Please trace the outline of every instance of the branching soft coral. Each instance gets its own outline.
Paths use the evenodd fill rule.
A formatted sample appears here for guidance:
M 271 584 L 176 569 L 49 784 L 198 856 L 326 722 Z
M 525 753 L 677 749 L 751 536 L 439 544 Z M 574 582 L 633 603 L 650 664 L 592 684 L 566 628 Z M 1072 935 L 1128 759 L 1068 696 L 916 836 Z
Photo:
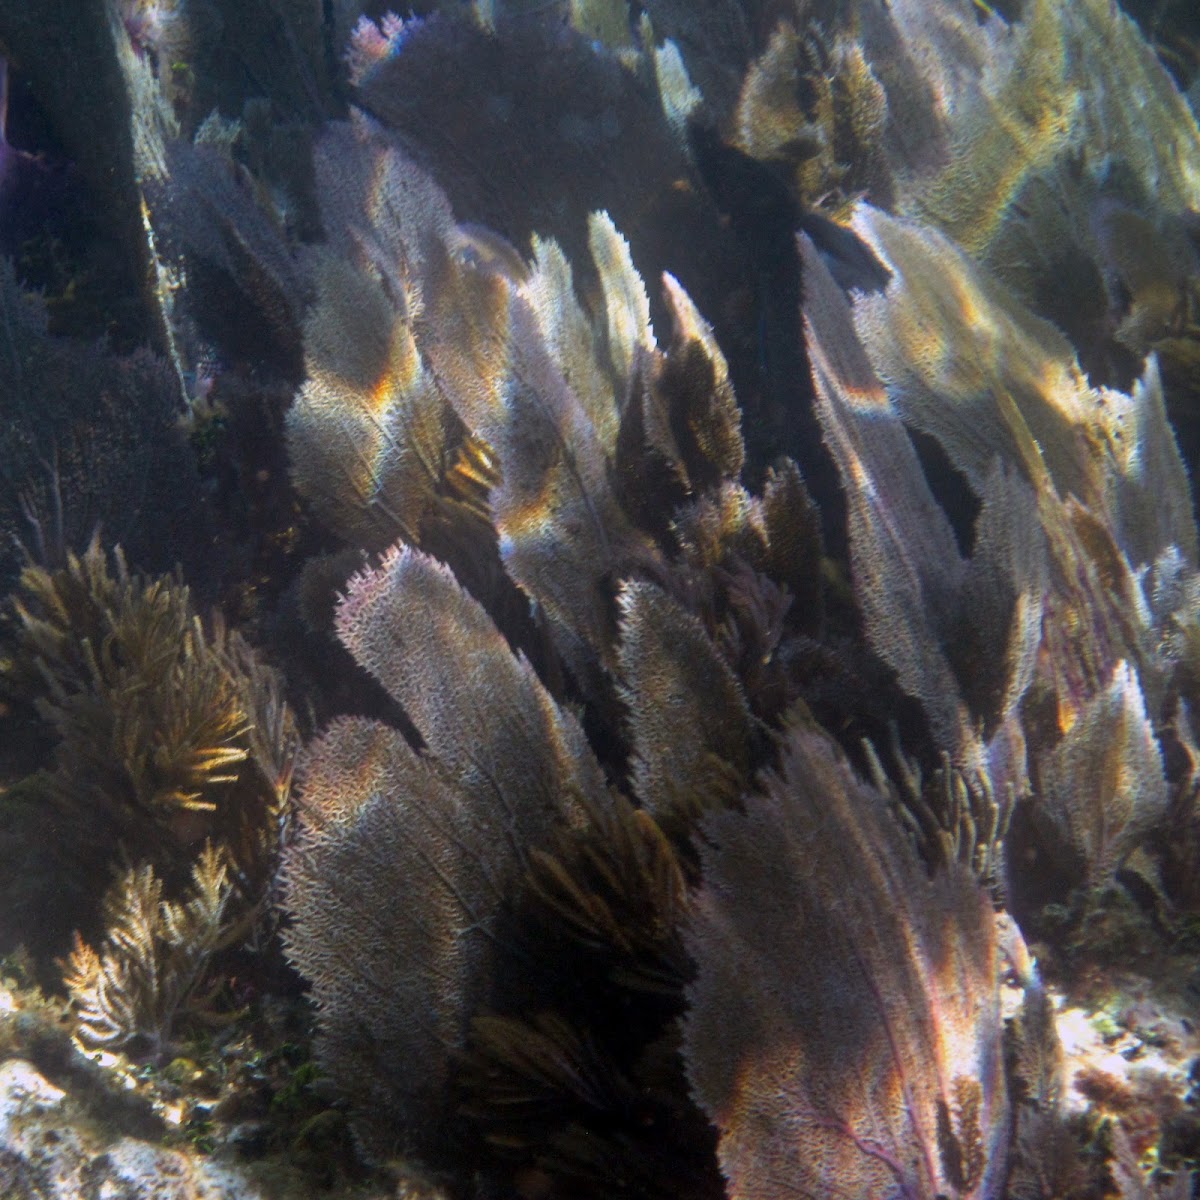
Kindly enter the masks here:
M 77 1018 L 77 1036 L 87 1047 L 126 1048 L 157 1057 L 166 1052 L 178 1027 L 189 1018 L 212 1016 L 211 997 L 204 989 L 204 976 L 214 954 L 231 939 L 236 927 L 226 914 L 235 889 L 223 853 L 208 845 L 197 859 L 186 900 L 179 903 L 163 900 L 163 885 L 150 866 L 131 869 L 113 886 L 104 903 L 105 940 L 98 951 L 77 936 L 64 978 Z
M 13 599 L 9 625 L 11 653 L 2 682 L 13 699 L 34 706 L 56 742 L 53 765 L 22 785 L 39 798 L 26 826 L 6 829 L 6 849 L 17 855 L 23 841 L 53 839 L 59 872 L 37 885 L 74 896 L 76 908 L 58 918 L 70 927 L 89 922 L 85 896 L 100 893 L 116 860 L 153 866 L 169 893 L 186 884 L 196 844 L 209 838 L 228 854 L 231 876 L 245 901 L 258 902 L 273 866 L 283 808 L 289 793 L 296 732 L 276 674 L 258 661 L 243 640 L 217 623 L 207 629 L 193 611 L 188 590 L 177 577 L 144 578 L 130 572 L 119 549 L 110 559 L 96 542 L 57 571 L 29 566 Z M 17 921 L 7 937 L 61 938 L 65 930 L 44 915 L 37 923 Z

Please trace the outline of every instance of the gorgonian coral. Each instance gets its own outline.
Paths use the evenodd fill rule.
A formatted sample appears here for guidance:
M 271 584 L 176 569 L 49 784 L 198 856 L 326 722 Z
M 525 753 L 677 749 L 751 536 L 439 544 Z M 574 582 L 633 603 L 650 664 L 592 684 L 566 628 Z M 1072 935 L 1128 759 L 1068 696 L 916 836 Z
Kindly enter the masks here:
M 9 652 L 2 677 L 11 699 L 35 708 L 53 745 L 52 763 L 21 785 L 22 804 L 9 812 L 5 832 L 6 853 L 20 855 L 22 845 L 51 845 L 57 866 L 34 884 L 33 896 L 14 891 L 9 941 L 35 934 L 51 946 L 76 924 L 93 933 L 87 899 L 105 891 L 109 869 L 119 860 L 154 868 L 171 892 L 186 885 L 196 847 L 209 838 L 228 854 L 230 875 L 245 903 L 259 904 L 273 868 L 290 782 L 297 734 L 276 673 L 259 662 L 240 636 L 217 623 L 206 628 L 193 609 L 188 589 L 178 577 L 145 578 L 130 571 L 119 548 L 110 557 L 95 539 L 83 556 L 70 555 L 59 570 L 27 566 L 8 613 Z M 35 923 L 24 916 L 48 894 L 56 897 Z
M 719 1153 L 731 1195 L 749 1200 L 832 1189 L 847 1197 L 998 1197 L 1004 1194 L 1011 1121 L 1002 1046 L 996 935 L 991 904 L 970 872 L 954 863 L 930 877 L 898 832 L 881 795 L 859 780 L 825 735 L 797 727 L 787 732 L 779 774 L 770 774 L 742 812 L 721 812 L 704 822 L 703 881 L 688 926 L 688 943 L 699 964 L 685 1027 L 685 1052 L 692 1089 L 721 1132 Z
M 464 1044 L 468 1019 L 487 996 L 496 958 L 504 951 L 503 907 L 533 848 L 559 826 L 581 821 L 580 804 L 605 805 L 604 782 L 574 717 L 560 710 L 523 661 L 515 659 L 480 606 L 462 592 L 447 570 L 413 550 L 395 551 L 376 572 L 356 578 L 339 616 L 341 633 L 360 660 L 400 699 L 430 748 L 427 756 L 416 755 L 400 734 L 381 725 L 336 723 L 309 752 L 304 773 L 302 831 L 286 867 L 288 906 L 295 919 L 289 942 L 295 963 L 312 979 L 323 1020 L 323 1054 L 331 1074 L 356 1101 L 360 1131 L 377 1151 L 398 1135 L 411 1149 L 439 1141 L 449 1105 L 446 1084 L 452 1054 Z M 382 1054 L 394 1059 L 394 1069 L 381 1078 L 368 1066 Z M 472 680 L 490 696 L 486 704 L 458 680 Z M 381 956 L 369 948 L 377 939 L 387 945 Z M 360 929 L 367 942 L 347 937 L 349 929 Z
M 848 3 L 746 7 L 582 0 L 559 6 L 479 3 L 357 26 L 350 53 L 350 118 L 285 130 L 265 105 L 199 122 L 206 83 L 117 38 L 160 329 L 207 466 L 275 496 L 278 580 L 231 535 L 241 614 L 278 646 L 305 620 L 286 661 L 314 713 L 346 712 L 308 746 L 283 882 L 286 951 L 313 991 L 317 1059 L 370 1159 L 416 1158 L 463 1192 L 582 1197 L 839 1195 L 927 1200 L 1098 1194 L 1102 1157 L 1127 1195 L 1152 1189 L 1119 1136 L 1080 1159 L 1052 1002 L 1007 905 L 1058 972 L 1138 904 L 1153 953 L 1187 944 L 1180 912 L 1195 909 L 1198 591 L 1192 498 L 1166 415 L 1193 336 L 1195 125 L 1125 18 L 1109 4 Z M 101 1044 L 168 1048 L 207 993 L 205 966 L 264 894 L 289 781 L 293 733 L 278 685 L 233 633 L 197 620 L 178 580 L 143 578 L 93 552 L 28 574 L 14 614 L 13 691 L 36 701 L 52 758 L 3 797 L 7 813 L 52 815 L 27 842 L 71 849 L 93 896 L 103 867 L 130 860 L 69 970 L 84 1037 Z M 313 61 L 311 32 L 358 16 L 342 3 L 295 17 L 295 61 Z M 1133 359 L 1167 336 L 1173 370 Z M 1079 313 L 1063 311 L 1061 291 L 1087 278 Z M 236 45 L 260 14 L 253 5 L 227 34 Z
M 935 734 L 957 765 L 970 767 L 993 791 L 1036 792 L 1031 808 L 1066 840 L 1089 889 L 1103 887 L 1166 814 L 1170 790 L 1153 720 L 1176 713 L 1180 680 L 1164 617 L 1152 608 L 1153 565 L 1166 557 L 1194 576 L 1196 537 L 1187 477 L 1164 413 L 1160 382 L 1153 362 L 1131 395 L 1088 386 L 1062 336 L 1016 303 L 938 236 L 865 209 L 855 218 L 894 273 L 885 292 L 857 300 L 853 317 L 861 342 L 849 335 L 848 311 L 810 250 L 807 320 L 821 415 L 851 495 L 851 561 L 860 585 L 869 635 L 930 715 Z M 961 559 L 948 519 L 935 502 L 899 420 L 902 415 L 935 436 L 982 501 L 972 558 Z M 974 344 L 977 352 L 964 356 L 952 348 Z
M 172 1037 L 189 1018 L 212 1016 L 203 981 L 214 955 L 236 936 L 238 925 L 225 914 L 234 890 L 225 856 L 208 845 L 198 858 L 192 872 L 192 885 L 183 902 L 164 901 L 162 882 L 149 865 L 129 870 L 116 882 L 105 901 L 106 938 L 98 951 L 77 936 L 64 977 L 77 1021 L 77 1035 L 87 1047 L 124 1048 L 156 1058 L 169 1050 Z
M 120 357 L 99 344 L 50 335 L 50 312 L 46 300 L 23 289 L 11 262 L 0 265 L 0 307 L 8 333 L 0 350 L 0 383 L 6 397 L 5 420 L 0 431 L 0 581 L 8 590 L 24 565 L 19 547 L 25 545 L 51 565 L 61 566 L 66 549 L 84 547 L 97 526 L 154 570 L 167 570 L 182 559 L 201 581 L 205 578 L 198 549 L 212 532 L 207 506 L 199 498 L 199 479 L 193 454 L 177 422 L 176 398 L 168 365 L 144 349 Z

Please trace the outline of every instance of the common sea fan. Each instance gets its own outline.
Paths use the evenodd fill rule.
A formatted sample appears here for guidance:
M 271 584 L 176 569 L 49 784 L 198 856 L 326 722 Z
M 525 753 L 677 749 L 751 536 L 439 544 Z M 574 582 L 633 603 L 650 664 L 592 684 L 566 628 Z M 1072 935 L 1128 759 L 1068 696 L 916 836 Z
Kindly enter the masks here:
M 721 1131 L 719 1155 L 734 1200 L 770 1200 L 783 1194 L 836 1195 L 852 1200 L 962 1198 L 996 1199 L 1004 1194 L 1011 1117 L 1004 1063 L 995 918 L 988 898 L 970 871 L 953 863 L 931 878 L 899 831 L 882 796 L 859 779 L 825 734 L 795 726 L 785 734 L 781 765 L 739 811 L 717 813 L 704 821 L 703 880 L 688 928 L 688 944 L 697 961 L 683 1046 L 695 1095 Z
M 429 748 L 419 756 L 396 731 L 375 722 L 337 722 L 308 752 L 304 775 L 300 837 L 285 861 L 286 902 L 294 921 L 287 938 L 292 959 L 311 981 L 322 1017 L 321 1057 L 340 1089 L 354 1099 L 357 1128 L 371 1152 L 384 1155 L 395 1140 L 411 1151 L 444 1149 L 450 1105 L 448 1082 L 452 1057 L 464 1047 L 469 1019 L 489 994 L 497 959 L 506 950 L 501 917 L 531 850 L 560 827 L 581 821 L 581 799 L 596 807 L 606 804 L 603 779 L 574 717 L 558 708 L 523 659 L 515 658 L 479 604 L 464 593 L 447 569 L 410 548 L 397 548 L 376 571 L 356 577 L 338 616 L 342 638 L 404 706 Z

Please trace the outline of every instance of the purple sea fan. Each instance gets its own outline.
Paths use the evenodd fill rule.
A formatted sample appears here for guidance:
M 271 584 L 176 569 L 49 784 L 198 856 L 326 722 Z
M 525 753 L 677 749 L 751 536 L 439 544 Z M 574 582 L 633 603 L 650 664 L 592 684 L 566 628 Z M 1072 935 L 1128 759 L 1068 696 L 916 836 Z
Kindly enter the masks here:
M 687 941 L 699 967 L 685 1029 L 685 1058 L 694 1095 L 720 1130 L 719 1156 L 732 1200 L 772 1200 L 780 1196 L 837 1197 L 841 1200 L 988 1200 L 1003 1195 L 1011 1117 L 1002 1058 L 995 921 L 990 905 L 970 873 L 954 867 L 930 879 L 889 815 L 881 796 L 859 779 L 825 735 L 793 727 L 782 749 L 782 764 L 741 812 L 723 811 L 707 820 L 703 876 Z
M 303 760 L 298 833 L 283 866 L 285 905 L 293 920 L 285 938 L 290 959 L 310 981 L 319 1017 L 318 1058 L 329 1079 L 350 1104 L 353 1127 L 368 1155 L 383 1158 L 401 1148 L 433 1155 L 455 1151 L 451 1082 L 454 1056 L 465 1047 L 469 1020 L 486 1001 L 497 964 L 511 947 L 503 928 L 504 907 L 528 866 L 530 849 L 549 844 L 556 832 L 584 826 L 585 810 L 608 811 L 606 783 L 577 720 L 550 697 L 523 656 L 515 656 L 483 608 L 465 592 L 445 566 L 409 547 L 396 546 L 379 564 L 352 579 L 337 616 L 341 641 L 403 707 L 422 736 L 425 751 L 417 753 L 398 731 L 378 722 L 353 718 L 338 720 L 308 748 Z

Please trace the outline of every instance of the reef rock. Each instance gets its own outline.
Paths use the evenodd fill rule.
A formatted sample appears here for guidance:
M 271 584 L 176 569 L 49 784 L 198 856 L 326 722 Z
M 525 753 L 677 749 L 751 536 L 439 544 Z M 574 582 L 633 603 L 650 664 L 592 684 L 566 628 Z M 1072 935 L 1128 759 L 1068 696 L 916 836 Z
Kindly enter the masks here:
M 264 1194 L 236 1167 L 186 1151 L 168 1149 L 137 1138 L 113 1135 L 90 1117 L 69 1093 L 54 1085 L 29 1062 L 15 1057 L 0 1064 L 0 1194 L 12 1200 L 76 1200 L 81 1196 L 127 1197 L 142 1200 L 258 1200 Z

